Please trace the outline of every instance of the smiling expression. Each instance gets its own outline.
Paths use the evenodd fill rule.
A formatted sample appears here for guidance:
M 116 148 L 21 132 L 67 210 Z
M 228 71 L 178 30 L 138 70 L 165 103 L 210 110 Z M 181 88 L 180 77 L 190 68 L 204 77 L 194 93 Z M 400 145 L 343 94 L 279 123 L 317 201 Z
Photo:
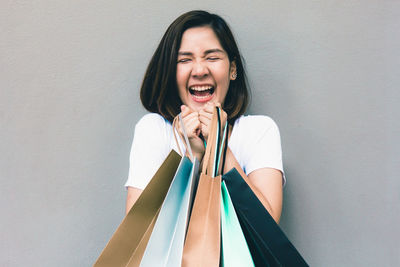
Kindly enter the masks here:
M 194 111 L 198 111 L 202 109 L 206 103 L 210 101 L 215 103 L 219 103 L 223 104 L 225 98 L 228 91 L 230 80 L 233 80 L 232 76 L 236 71 L 236 67 L 234 62 L 230 62 L 227 53 L 222 47 L 215 33 L 210 27 L 204 26 L 201 27 L 189 28 L 183 34 L 180 47 L 178 53 L 176 77 L 177 81 L 179 95 L 182 102 Z

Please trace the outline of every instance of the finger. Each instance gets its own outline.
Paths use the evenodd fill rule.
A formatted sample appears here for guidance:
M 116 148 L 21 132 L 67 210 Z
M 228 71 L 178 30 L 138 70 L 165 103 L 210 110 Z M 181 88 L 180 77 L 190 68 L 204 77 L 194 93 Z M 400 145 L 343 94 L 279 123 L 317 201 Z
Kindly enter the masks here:
M 186 117 L 187 115 L 192 113 L 193 112 L 190 108 L 185 105 L 181 105 L 181 114 L 182 118 Z
M 209 112 L 205 111 L 203 111 L 203 110 L 199 112 L 199 120 L 204 123 L 208 121 L 211 121 L 212 119 L 213 114 Z
M 201 128 L 200 123 L 200 122 L 197 117 L 190 117 L 192 118 L 188 118 L 184 124 L 185 125 L 185 129 L 188 135 L 188 137 L 191 137 L 198 136 L 198 130 Z
M 203 110 L 204 111 L 208 113 L 213 113 L 214 107 L 215 107 L 214 103 L 208 102 L 207 101 L 207 106 L 206 104 Z
M 188 114 L 187 114 L 183 117 L 182 118 L 184 124 L 186 123 L 184 122 L 194 119 L 198 119 L 198 114 L 197 112 L 193 112 Z
M 207 137 L 209 132 L 209 128 L 211 124 L 212 119 L 212 115 L 211 113 L 201 112 L 203 113 L 199 113 L 199 120 L 201 124 L 201 130 L 204 137 Z
M 199 112 L 199 118 L 201 122 L 206 122 L 207 118 L 211 120 L 214 112 L 214 108 L 210 109 L 206 108 L 200 111 Z M 227 114 L 221 107 L 221 115 L 222 123 L 226 123 L 225 122 L 227 118 Z M 219 105 L 221 104 L 216 103 Z
M 211 124 L 212 119 L 211 119 L 207 117 L 199 117 L 199 120 L 202 124 L 209 125 Z
M 208 135 L 209 124 L 201 123 L 200 124 L 200 125 L 203 135 L 205 134 Z
M 201 124 L 201 133 L 206 140 L 208 139 L 209 133 L 209 126 L 206 124 Z
M 191 116 L 187 118 L 185 126 L 187 125 L 187 127 L 198 127 L 200 126 L 200 122 L 197 116 Z
M 196 128 L 200 128 L 199 123 L 200 122 L 196 123 L 197 120 L 198 122 L 198 116 L 196 112 L 191 112 L 193 113 L 185 114 L 185 115 L 182 119 L 183 127 L 184 127 L 187 134 L 192 137 L 194 132 L 196 132 Z M 183 134 L 182 126 L 181 123 L 177 123 L 177 128 L 180 134 Z M 187 112 L 187 110 L 182 111 L 185 112 Z
M 222 114 L 223 112 L 223 110 L 220 103 L 218 102 L 216 102 L 215 105 L 215 107 L 219 108 L 221 112 Z
M 223 122 L 225 122 L 227 118 L 227 114 L 222 108 L 220 103 L 218 101 L 216 104 L 216 107 L 220 108 L 221 114 L 222 123 Z
M 222 109 L 221 108 L 222 112 L 222 120 L 224 124 L 227 120 L 228 116 L 226 112 Z

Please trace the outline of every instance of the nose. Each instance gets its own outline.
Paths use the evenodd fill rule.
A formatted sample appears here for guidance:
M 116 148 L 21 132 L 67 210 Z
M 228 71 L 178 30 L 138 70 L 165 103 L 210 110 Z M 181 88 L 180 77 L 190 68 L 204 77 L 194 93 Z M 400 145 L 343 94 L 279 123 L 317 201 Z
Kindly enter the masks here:
M 193 65 L 192 74 L 194 77 L 201 78 L 207 76 L 209 72 L 207 67 L 205 63 L 200 61 L 195 61 Z

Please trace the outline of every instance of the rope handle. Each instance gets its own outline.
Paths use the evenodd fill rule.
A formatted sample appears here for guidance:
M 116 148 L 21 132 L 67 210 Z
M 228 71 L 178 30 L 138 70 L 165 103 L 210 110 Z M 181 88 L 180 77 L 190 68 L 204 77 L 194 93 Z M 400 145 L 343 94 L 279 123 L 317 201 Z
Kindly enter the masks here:
M 203 160 L 203 167 L 202 172 L 209 175 L 214 177 L 218 175 L 221 171 L 221 159 L 224 149 L 227 145 L 227 140 L 226 135 L 228 127 L 228 122 L 226 122 L 224 126 L 222 138 L 220 133 L 222 129 L 221 128 L 221 109 L 217 106 L 214 111 L 210 127 L 209 135 L 207 141 L 206 151 Z
M 172 124 L 174 137 L 177 145 L 178 150 L 180 155 L 184 155 L 182 152 L 180 145 L 178 141 L 177 134 L 183 142 L 184 148 L 185 146 L 185 151 L 189 152 L 189 157 L 192 162 L 193 162 L 194 159 L 191 147 L 185 128 L 182 118 L 181 113 L 179 113 L 178 116 L 175 117 Z M 183 136 L 182 135 L 177 129 L 176 124 L 179 123 L 182 130 Z

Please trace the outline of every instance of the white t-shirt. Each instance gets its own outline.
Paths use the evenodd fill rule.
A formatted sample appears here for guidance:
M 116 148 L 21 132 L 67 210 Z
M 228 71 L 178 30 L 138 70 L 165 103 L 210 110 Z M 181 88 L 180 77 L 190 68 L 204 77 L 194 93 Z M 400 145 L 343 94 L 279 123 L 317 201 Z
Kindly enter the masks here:
M 247 176 L 253 171 L 262 168 L 273 168 L 279 170 L 283 173 L 281 145 L 279 130 L 275 122 L 267 116 L 256 115 L 240 116 L 235 122 L 228 144 L 230 149 Z M 150 113 L 141 118 L 135 127 L 135 132 L 130 155 L 130 163 L 128 179 L 125 185 L 141 189 L 144 189 L 156 172 L 172 149 L 179 152 L 174 136 L 171 123 L 160 115 L 155 113 Z M 183 146 L 179 139 L 181 149 Z M 285 179 L 283 174 L 283 183 L 285 183 Z

